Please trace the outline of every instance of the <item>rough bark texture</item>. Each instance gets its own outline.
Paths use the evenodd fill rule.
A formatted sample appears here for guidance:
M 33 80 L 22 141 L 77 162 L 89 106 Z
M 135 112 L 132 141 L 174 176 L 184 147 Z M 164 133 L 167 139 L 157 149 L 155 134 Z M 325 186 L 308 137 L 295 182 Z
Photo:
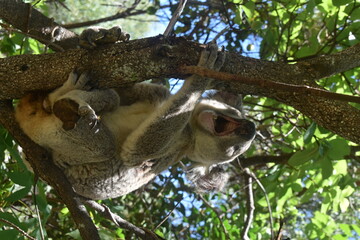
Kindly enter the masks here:
M 136 82 L 159 77 L 185 77 L 179 70 L 182 65 L 195 65 L 202 47 L 199 43 L 187 41 L 181 38 L 164 39 L 159 37 L 154 37 L 100 47 L 95 50 L 88 51 L 84 50 L 69 50 L 65 52 L 50 54 L 14 56 L 0 60 L 0 99 L 8 99 L 21 97 L 25 92 L 41 89 L 48 90 L 60 86 L 70 72 L 75 68 L 81 71 L 89 70 L 102 87 L 118 87 L 131 82 Z M 296 64 L 288 64 L 258 60 L 241 56 L 235 53 L 229 53 L 222 71 L 242 76 L 292 84 L 298 84 L 316 87 L 315 80 L 324 77 L 353 68 L 360 65 L 360 44 L 339 53 L 316 58 Z M 357 129 L 360 118 L 360 111 L 349 104 L 308 95 L 293 93 L 274 88 L 244 85 L 239 82 L 230 82 L 228 87 L 240 93 L 265 96 L 273 98 L 294 107 L 314 120 L 320 125 L 356 143 L 360 143 L 360 133 Z

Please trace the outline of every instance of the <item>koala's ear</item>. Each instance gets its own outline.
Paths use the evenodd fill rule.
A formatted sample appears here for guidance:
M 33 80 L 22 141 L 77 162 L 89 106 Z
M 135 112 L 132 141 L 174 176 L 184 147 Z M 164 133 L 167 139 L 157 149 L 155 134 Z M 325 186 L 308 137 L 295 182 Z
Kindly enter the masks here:
M 207 166 L 197 165 L 189 170 L 186 175 L 188 179 L 189 180 L 194 184 L 195 190 L 199 192 L 218 191 L 222 190 L 223 188 L 226 184 L 228 180 L 229 176 L 221 165 L 213 165 L 209 167 Z

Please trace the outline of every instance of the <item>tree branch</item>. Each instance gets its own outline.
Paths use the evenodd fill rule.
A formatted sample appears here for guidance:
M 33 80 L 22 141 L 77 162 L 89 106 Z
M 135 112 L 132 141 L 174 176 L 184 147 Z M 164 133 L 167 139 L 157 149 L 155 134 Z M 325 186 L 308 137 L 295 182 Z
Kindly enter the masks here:
M 152 37 L 123 43 L 105 46 L 89 51 L 77 49 L 54 54 L 28 55 L 17 56 L 0 59 L 0 99 L 18 98 L 28 91 L 41 89 L 46 90 L 53 89 L 61 85 L 75 66 L 80 70 L 90 70 L 94 79 L 99 80 L 99 87 L 119 87 L 131 83 L 159 77 L 176 78 L 182 78 L 186 76 L 180 67 L 186 65 L 196 65 L 201 50 L 204 45 L 179 38 L 172 38 Z M 320 125 L 356 143 L 360 143 L 360 132 L 356 130 L 360 121 L 360 111 L 347 103 L 335 101 L 299 92 L 290 92 L 283 89 L 257 86 L 250 86 L 237 81 L 227 82 L 230 89 L 235 92 L 270 97 L 292 106 L 315 121 Z M 235 53 L 228 53 L 227 59 L 221 71 L 237 75 L 245 78 L 258 79 L 264 82 L 269 80 L 273 82 L 316 87 L 312 80 L 315 74 L 314 69 L 309 72 L 309 66 L 305 68 L 295 64 L 286 64 L 279 62 L 270 62 L 241 56 Z M 327 75 L 333 74 L 347 69 L 344 66 L 332 69 Z M 330 60 L 333 55 L 335 60 L 341 58 L 341 52 L 336 54 L 327 56 Z M 360 45 L 356 45 L 352 51 L 356 54 Z M 324 76 L 324 72 L 320 68 L 318 75 Z M 360 56 L 352 56 L 354 63 L 359 57 Z M 348 51 L 344 50 L 344 54 L 349 58 Z
M 111 16 L 106 17 L 88 21 L 85 22 L 75 23 L 64 24 L 63 27 L 69 29 L 79 28 L 82 27 L 86 27 L 94 25 L 105 22 L 111 21 L 128 17 L 133 16 L 141 15 L 146 14 L 148 13 L 148 9 L 138 10 L 134 9 L 137 5 L 138 4 L 134 4 L 129 8 L 122 12 L 119 12 Z M 164 6 L 159 8 L 166 8 L 169 6 Z
M 61 50 L 57 47 L 59 46 L 64 49 L 74 48 L 78 43 L 77 35 L 73 32 L 66 29 L 62 27 L 51 19 L 45 16 L 37 10 L 29 3 L 25 3 L 20 0 L 0 0 L 0 18 L 6 22 L 12 25 L 26 34 L 33 36 L 39 41 L 47 45 L 54 50 Z
M 270 163 L 283 164 L 287 162 L 288 160 L 293 154 L 292 153 L 290 154 L 285 154 L 278 156 L 256 156 L 245 158 L 241 158 L 240 156 L 239 160 L 241 164 L 242 167 L 245 168 L 256 165 Z M 233 166 L 237 166 L 236 162 L 233 162 Z
M 111 211 L 107 206 L 98 204 L 98 203 L 92 200 L 85 199 L 81 200 L 88 206 L 93 209 L 97 211 L 101 216 L 111 221 L 120 227 L 131 231 L 132 232 L 138 237 L 145 240 L 156 240 L 161 238 L 156 235 L 156 234 L 148 230 L 146 231 L 136 226 L 129 222 L 128 222 L 119 216 L 111 212 Z
M 32 237 L 19 227 L 13 223 L 5 219 L 1 218 L 0 217 L 0 222 L 1 222 L 5 223 L 9 225 L 18 231 L 27 238 L 31 240 L 36 240 L 36 239 Z
M 243 240 L 249 240 L 248 232 L 249 232 L 251 225 L 253 221 L 253 217 L 255 208 L 254 202 L 253 189 L 253 179 L 251 175 L 250 174 L 250 170 L 247 168 L 244 169 L 245 174 L 244 174 L 246 190 L 246 202 L 247 214 L 245 222 L 245 225 L 241 234 Z
M 216 215 L 219 221 L 224 233 L 226 237 L 226 239 L 230 240 L 231 239 L 226 228 L 224 224 L 221 216 L 216 208 L 212 206 L 212 204 L 205 199 L 201 194 L 198 194 L 199 197 L 207 207 L 211 209 Z
M 244 169 L 239 160 L 238 158 L 237 161 L 237 162 L 240 168 L 244 170 L 246 174 L 252 178 L 258 185 L 263 192 L 268 206 L 269 215 L 271 234 L 271 239 L 274 239 L 274 228 L 272 212 L 270 202 L 266 190 L 260 181 L 252 171 L 251 172 L 249 168 L 246 168 Z
M 355 96 L 335 93 L 321 89 L 308 86 L 304 85 L 297 85 L 260 79 L 250 78 L 239 76 L 232 74 L 220 72 L 197 66 L 184 66 L 180 68 L 184 73 L 189 74 L 194 74 L 209 78 L 212 78 L 228 82 L 238 82 L 247 85 L 256 86 L 262 88 L 270 88 L 274 91 L 279 90 L 291 93 L 294 93 L 304 95 L 304 96 L 309 95 L 330 99 L 341 101 L 348 102 L 360 103 L 360 96 Z

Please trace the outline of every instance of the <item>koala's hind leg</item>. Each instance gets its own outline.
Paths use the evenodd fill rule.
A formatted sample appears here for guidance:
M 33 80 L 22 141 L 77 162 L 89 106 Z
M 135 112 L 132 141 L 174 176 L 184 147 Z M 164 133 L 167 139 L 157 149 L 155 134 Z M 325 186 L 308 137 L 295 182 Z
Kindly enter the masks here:
M 119 106 L 119 96 L 115 91 L 110 89 L 96 90 L 88 91 L 91 89 L 89 74 L 84 73 L 79 76 L 76 73 L 72 72 L 69 76 L 68 80 L 59 88 L 52 92 L 44 102 L 44 109 L 52 109 L 54 114 L 63 122 L 63 129 L 68 130 L 73 129 L 80 118 L 84 118 L 88 123 L 88 125 L 93 126 L 97 123 L 97 114 L 114 110 Z
M 105 90 L 99 90 L 89 91 L 75 90 L 71 91 L 63 96 L 54 103 L 53 108 L 53 112 L 61 121 L 62 119 L 64 129 L 67 130 L 74 128 L 76 124 L 80 118 L 84 118 L 88 120 L 88 125 L 92 126 L 96 123 L 98 119 L 97 115 L 102 113 L 111 111 L 116 109 L 119 105 L 119 98 L 117 93 L 110 89 Z

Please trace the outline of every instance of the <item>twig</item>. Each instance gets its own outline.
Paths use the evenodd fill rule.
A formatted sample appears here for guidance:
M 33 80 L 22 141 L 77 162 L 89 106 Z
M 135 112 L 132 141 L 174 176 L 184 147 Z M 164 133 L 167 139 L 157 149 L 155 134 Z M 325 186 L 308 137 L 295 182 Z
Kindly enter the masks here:
M 178 19 L 181 15 L 184 8 L 187 2 L 187 0 L 180 0 L 177 8 L 172 16 L 168 25 L 163 35 L 166 37 L 170 36 Z
M 257 177 L 256 177 L 254 173 L 249 170 L 248 170 L 247 174 L 249 174 L 256 182 L 260 188 L 263 192 L 267 203 L 269 214 L 270 225 L 271 233 L 271 239 L 274 239 L 274 227 L 272 213 L 271 207 L 267 192 L 266 191 L 264 187 Z M 240 168 L 244 170 L 244 168 L 242 167 L 240 162 L 238 158 L 237 157 L 237 161 L 240 167 Z
M 53 47 L 55 51 L 65 51 L 64 48 L 57 44 L 52 41 L 49 41 L 44 38 L 38 37 L 40 36 L 33 35 L 27 32 L 17 30 L 13 28 L 6 24 L 0 23 L 0 26 L 4 28 L 5 30 L 10 32 L 22 34 L 28 37 L 35 39 L 40 42 L 44 44 L 45 46 L 49 46 Z
M 34 179 L 33 190 L 33 197 L 35 209 L 36 214 L 39 225 L 40 232 L 41 238 L 41 240 L 45 240 L 43 229 L 42 223 L 41 220 L 40 213 L 38 207 L 37 200 L 36 195 L 37 197 L 37 193 L 36 189 L 38 180 L 38 175 L 35 175 Z
M 221 225 L 223 229 L 227 239 L 231 239 L 229 235 L 228 236 L 228 231 L 227 231 L 225 226 L 224 225 L 220 215 L 219 214 L 215 208 L 200 194 L 197 195 L 202 199 L 202 200 L 205 204 L 206 205 L 214 212 L 219 220 Z
M 135 10 L 134 4 L 129 8 L 122 12 L 117 13 L 111 16 L 106 17 L 88 21 L 84 22 L 76 23 L 71 23 L 62 25 L 64 28 L 71 29 L 83 27 L 86 27 L 109 21 L 118 20 L 116 19 L 126 18 L 130 16 L 134 16 L 138 15 L 147 14 L 147 9 L 143 10 Z M 160 6 L 160 9 L 170 7 L 168 6 Z
M 286 163 L 288 160 L 293 154 L 282 154 L 284 155 L 274 156 L 255 156 L 244 158 L 239 158 L 240 163 L 241 161 L 241 166 L 244 168 L 248 168 L 246 167 L 262 164 L 272 163 L 279 164 L 286 164 Z M 233 162 L 234 166 L 237 163 Z
M 36 240 L 36 239 L 32 237 L 19 227 L 14 224 L 11 222 L 5 219 L 1 218 L 0 217 L 0 221 L 5 223 L 13 227 L 14 228 L 26 237 L 30 239 L 31 240 Z
M 247 209 L 247 216 L 245 221 L 245 225 L 243 229 L 242 235 L 242 239 L 246 240 L 250 240 L 250 238 L 248 236 L 249 231 L 252 223 L 253 221 L 255 207 L 254 203 L 253 188 L 253 178 L 252 178 L 250 170 L 247 168 L 245 168 L 244 171 L 246 173 L 244 177 L 245 179 L 245 183 L 247 188 L 246 195 L 247 201 L 246 205 Z
M 281 240 L 282 238 L 283 232 L 284 220 L 282 219 L 280 219 L 280 224 L 278 232 L 276 238 L 276 240 Z
M 111 221 L 119 227 L 126 229 L 134 233 L 134 234 L 142 239 L 146 240 L 157 239 L 161 239 L 154 233 L 150 231 L 143 229 L 140 228 L 125 220 L 116 214 L 112 212 L 111 211 L 106 205 L 102 205 L 92 200 L 84 199 L 82 199 L 82 202 L 99 213 L 101 216 Z
M 160 227 L 170 216 L 177 207 L 181 202 L 181 199 L 174 207 L 166 216 L 153 230 L 154 231 Z
M 283 91 L 296 93 L 297 94 L 310 95 L 315 96 L 341 101 L 349 102 L 360 103 L 360 97 L 330 92 L 325 90 L 304 85 L 298 85 L 283 83 L 260 79 L 252 78 L 245 77 L 223 72 L 219 72 L 202 67 L 196 66 L 184 66 L 179 70 L 187 74 L 196 74 L 205 77 L 212 78 L 224 81 L 232 81 L 240 83 L 247 85 L 257 86 L 263 88 L 270 88 Z
M 217 33 L 217 34 L 213 39 L 212 41 L 217 41 L 218 39 L 219 38 L 228 31 L 230 30 L 228 29 L 230 28 L 226 27 L 224 29 Z

